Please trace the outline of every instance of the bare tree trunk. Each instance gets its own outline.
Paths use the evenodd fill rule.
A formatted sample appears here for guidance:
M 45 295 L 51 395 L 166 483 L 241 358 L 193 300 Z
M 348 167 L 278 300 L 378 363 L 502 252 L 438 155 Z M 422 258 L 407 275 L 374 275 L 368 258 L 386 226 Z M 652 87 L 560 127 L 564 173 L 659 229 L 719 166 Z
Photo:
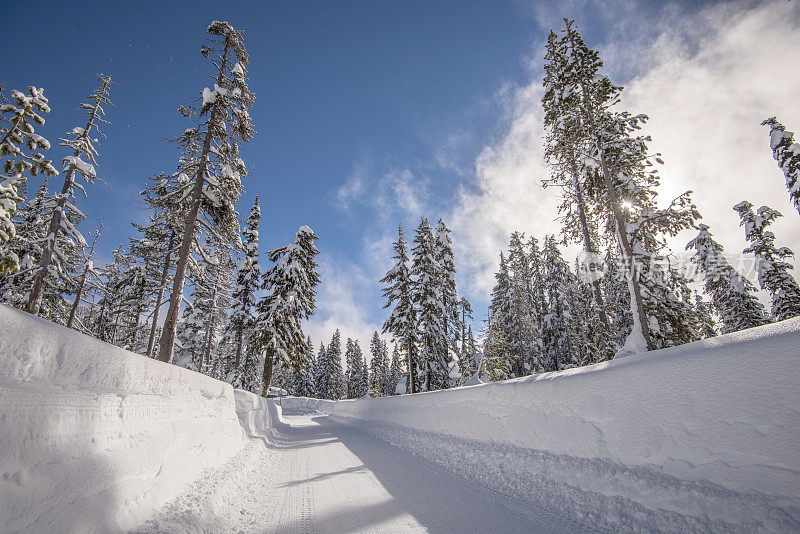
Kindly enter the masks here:
M 262 396 L 267 397 L 269 390 L 270 385 L 273 372 L 273 362 L 274 358 L 273 351 L 275 350 L 268 346 L 265 356 L 265 358 L 262 379 Z
M 628 237 L 626 225 L 620 209 L 618 196 L 608 170 L 603 151 L 600 146 L 600 141 L 598 138 L 598 149 L 600 149 L 601 166 L 605 184 L 617 226 L 619 241 L 628 266 L 629 274 L 634 294 L 635 303 L 642 333 L 647 344 L 648 352 L 654 349 L 650 334 L 646 313 L 644 309 L 637 272 L 635 261 L 630 243 Z
M 213 137 L 212 132 L 217 126 L 219 111 L 218 104 L 214 103 L 212 107 L 211 115 L 200 158 L 200 167 L 196 176 L 192 197 L 192 205 L 187 218 L 175 273 L 169 307 L 163 324 L 160 344 L 159 361 L 171 362 L 175 338 L 179 311 L 190 251 L 200 207 L 206 175 L 207 164 Z M 222 59 L 219 65 L 217 84 L 222 86 L 229 45 L 227 38 Z
M 213 333 L 215 322 L 216 305 L 217 295 L 217 284 L 215 283 L 212 295 L 210 315 L 209 322 L 206 333 L 206 341 L 204 346 L 202 360 L 204 369 L 207 373 L 211 367 L 211 349 L 213 342 Z
M 148 357 L 153 357 L 153 352 L 155 344 L 157 325 L 168 273 L 175 239 L 175 229 L 171 231 L 169 244 L 160 279 L 159 290 L 157 294 L 150 333 L 148 341 L 147 354 Z
M 237 348 L 235 358 L 235 369 L 239 369 L 240 364 L 243 345 L 243 329 L 240 325 L 237 332 Z
M 81 300 L 86 280 L 88 275 L 89 269 L 88 262 L 87 264 L 81 278 L 75 297 L 75 299 L 71 307 L 67 323 L 67 328 L 72 328 L 75 318 L 78 307 Z
M 407 358 L 408 362 L 409 382 L 409 386 L 407 390 L 412 394 L 416 393 L 415 381 L 415 377 L 416 371 L 413 359 L 412 341 L 409 339 L 407 343 Z

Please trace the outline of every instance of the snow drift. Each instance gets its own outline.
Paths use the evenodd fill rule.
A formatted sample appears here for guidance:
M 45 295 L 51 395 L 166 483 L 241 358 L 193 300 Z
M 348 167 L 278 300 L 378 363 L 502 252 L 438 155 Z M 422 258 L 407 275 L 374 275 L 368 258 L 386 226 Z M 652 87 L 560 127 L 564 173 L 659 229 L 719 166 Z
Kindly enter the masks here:
M 203 375 L 137 355 L 0 304 L 0 531 L 74 532 L 130 530 L 209 467 L 225 461 L 244 445 L 231 386 Z
M 800 370 L 800 318 L 669 349 L 633 356 L 588 367 L 465 388 L 405 396 L 336 402 L 330 410 L 333 418 L 351 424 L 482 485 L 518 499 L 571 514 L 586 525 L 601 529 L 691 531 L 800 531 Z M 295 409 L 293 400 L 283 399 L 284 411 Z

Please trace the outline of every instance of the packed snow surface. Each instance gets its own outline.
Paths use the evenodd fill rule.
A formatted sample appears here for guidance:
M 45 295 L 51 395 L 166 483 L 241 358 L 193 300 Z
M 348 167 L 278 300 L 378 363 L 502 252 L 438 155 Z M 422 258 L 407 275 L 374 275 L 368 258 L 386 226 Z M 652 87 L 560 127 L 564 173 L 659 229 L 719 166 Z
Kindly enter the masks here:
M 800 320 L 787 321 L 693 344 L 568 371 L 411 396 L 336 402 L 301 398 L 265 399 L 198 374 L 133 354 L 0 305 L 0 532 L 187 532 L 558 532 L 613 531 L 784 532 L 800 530 L 800 397 L 796 383 L 800 370 Z

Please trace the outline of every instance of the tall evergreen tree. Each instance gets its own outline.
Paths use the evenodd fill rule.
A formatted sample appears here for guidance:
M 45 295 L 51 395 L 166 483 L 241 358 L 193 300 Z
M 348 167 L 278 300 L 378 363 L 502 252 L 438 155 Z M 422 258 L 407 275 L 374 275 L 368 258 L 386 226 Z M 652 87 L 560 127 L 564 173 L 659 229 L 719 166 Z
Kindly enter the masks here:
M 38 262 L 47 234 L 45 206 L 48 198 L 48 181 L 46 175 L 35 195 L 21 206 L 15 213 L 15 222 L 16 234 L 7 245 L 14 257 L 21 259 L 16 267 L 17 271 L 2 278 L 2 300 L 22 310 L 27 304 L 35 275 L 34 269 Z M 45 294 L 43 298 L 44 317 L 52 315 L 50 311 L 56 308 L 54 304 L 56 299 L 61 299 L 60 293 L 54 294 L 52 286 Z
M 533 251 L 526 250 L 524 235 L 518 232 L 513 232 L 510 239 L 509 246 L 508 264 L 510 277 L 510 302 L 514 332 L 509 334 L 508 339 L 513 340 L 511 350 L 516 354 L 517 364 L 514 372 L 515 376 L 522 376 L 534 371 L 538 364 L 541 354 L 539 341 L 540 333 L 540 321 L 535 302 L 535 295 L 534 290 L 535 278 L 531 263 Z
M 262 287 L 265 293 L 258 303 L 258 317 L 253 329 L 253 343 L 265 354 L 263 380 L 264 396 L 269 388 L 273 364 L 276 359 L 282 360 L 287 367 L 291 366 L 297 369 L 300 365 L 300 357 L 308 351 L 302 329 L 301 323 L 314 313 L 315 305 L 316 286 L 320 281 L 315 256 L 319 252 L 314 243 L 317 238 L 316 234 L 307 226 L 301 226 L 297 233 L 295 240 L 292 244 L 272 250 L 268 254 L 269 261 L 276 263 L 264 273 Z
M 733 268 L 724 257 L 722 245 L 714 240 L 707 225 L 701 224 L 697 236 L 687 244 L 686 248 L 696 250 L 691 260 L 703 274 L 705 291 L 711 298 L 711 303 L 719 316 L 722 324 L 721 332 L 725 334 L 770 323 L 770 319 L 755 294 L 756 290 L 752 283 Z
M 762 125 L 766 125 L 770 127 L 770 148 L 772 149 L 774 157 L 785 176 L 786 182 L 786 186 L 789 192 L 790 199 L 800 214 L 800 144 L 794 142 L 794 136 L 793 132 L 788 132 L 783 124 L 777 121 L 777 118 L 773 117 L 762 122 Z
M 465 337 L 465 343 L 460 356 L 459 365 L 459 369 L 461 376 L 458 385 L 462 387 L 478 370 L 478 353 L 477 346 L 470 324 Z
M 435 257 L 436 253 L 433 232 L 426 218 L 422 217 L 415 234 L 411 272 L 414 285 L 413 299 L 418 312 L 418 334 L 421 346 L 420 359 L 424 374 L 424 386 L 427 391 L 448 387 L 450 362 L 447 339 L 445 335 L 445 311 L 439 281 L 439 269 Z
M 151 211 L 148 224 L 142 225 L 134 223 L 133 225 L 140 234 L 140 248 L 143 256 L 147 256 L 146 260 L 151 266 L 153 279 L 150 284 L 153 295 L 153 308 L 146 354 L 151 357 L 155 356 L 159 319 L 166 289 L 170 281 L 170 273 L 175 267 L 177 249 L 181 240 L 180 230 L 189 207 L 186 199 L 176 195 L 177 191 L 182 190 L 189 179 L 185 173 L 179 172 L 170 176 L 161 173 L 149 178 L 148 186 L 140 193 L 143 202 Z
M 517 376 L 522 357 L 521 326 L 514 308 L 514 299 L 512 282 L 505 256 L 501 251 L 499 271 L 495 275 L 496 283 L 492 291 L 490 307 L 491 323 L 487 333 L 495 337 L 489 344 L 491 351 L 487 351 L 494 363 L 494 368 L 499 368 L 499 361 L 503 362 L 504 373 L 510 377 Z
M 248 217 L 243 232 L 244 257 L 237 271 L 236 284 L 232 293 L 233 306 L 226 335 L 233 339 L 236 348 L 234 365 L 234 369 L 238 372 L 245 338 L 249 337 L 249 333 L 255 323 L 254 311 L 256 304 L 255 293 L 258 287 L 260 277 L 259 252 L 259 223 L 261 216 L 258 196 L 256 196 L 254 204 Z
M 353 399 L 361 397 L 360 385 L 360 381 L 362 357 L 360 350 L 356 351 L 356 345 L 351 338 L 347 338 L 345 352 L 346 371 L 347 391 L 347 398 Z
M 395 343 L 392 355 L 391 362 L 389 369 L 389 377 L 386 384 L 385 395 L 390 396 L 395 394 L 398 383 L 404 373 L 403 364 L 403 360 L 400 353 L 399 345 Z
M 381 332 L 390 334 L 393 338 L 396 345 L 401 345 L 406 354 L 406 369 L 410 376 L 416 376 L 417 317 L 413 299 L 413 286 L 402 226 L 398 230 L 398 240 L 393 244 L 395 264 L 380 281 L 385 286 L 382 293 L 386 300 L 385 309 L 393 306 L 390 316 L 384 323 Z M 418 392 L 416 380 L 408 380 L 408 393 Z
M 343 397 L 343 388 L 344 380 L 341 362 L 341 334 L 337 328 L 325 352 L 320 354 L 317 361 L 318 369 L 317 393 L 320 398 L 332 400 L 337 400 Z
M 313 347 L 310 337 L 307 340 L 307 351 L 303 356 L 303 361 L 299 371 L 295 372 L 292 377 L 292 394 L 305 397 L 314 397 L 316 394 L 315 382 L 316 370 Z
M 434 255 L 439 275 L 438 281 L 441 301 L 443 308 L 443 335 L 448 350 L 457 346 L 456 341 L 461 328 L 459 309 L 459 301 L 455 277 L 456 271 L 450 231 L 440 218 L 435 229 Z M 452 359 L 448 356 L 448 362 Z
M 794 267 L 784 260 L 794 255 L 792 251 L 786 247 L 776 248 L 774 244 L 775 235 L 767 229 L 774 220 L 782 215 L 777 211 L 766 206 L 761 206 L 755 214 L 752 209 L 753 204 L 743 201 L 734 206 L 734 210 L 739 213 L 741 220 L 740 226 L 744 226 L 746 239 L 750 242 L 750 246 L 743 251 L 747 253 L 753 253 L 755 257 L 759 283 L 761 288 L 770 292 L 772 299 L 772 316 L 779 321 L 800 316 L 800 288 L 794 278 L 788 271 Z
M 187 107 L 180 108 L 186 118 L 195 117 L 198 122 L 197 126 L 186 130 L 179 140 L 184 152 L 180 170 L 188 179 L 177 195 L 191 199 L 184 223 L 168 311 L 165 317 L 160 344 L 159 360 L 171 361 L 178 316 L 186 273 L 192 251 L 196 247 L 198 226 L 215 236 L 218 241 L 237 243 L 239 231 L 235 205 L 241 193 L 241 177 L 246 175 L 246 168 L 239 154 L 238 144 L 250 141 L 255 133 L 248 110 L 254 103 L 254 95 L 249 91 L 246 75 L 249 56 L 243 44 L 242 33 L 225 22 L 214 21 L 207 27 L 211 42 L 201 48 L 202 55 L 210 60 L 214 70 L 215 82 L 214 89 L 204 88 L 200 109 L 195 111 Z
M 572 280 L 569 268 L 557 247 L 555 237 L 550 235 L 545 239 L 544 250 L 544 262 L 546 266 L 546 280 L 548 295 L 548 309 L 543 322 L 543 332 L 544 358 L 543 367 L 545 371 L 556 371 L 579 365 L 580 361 L 578 350 L 571 327 L 572 313 L 569 300 L 569 291 Z
M 596 51 L 589 49 L 571 21 L 565 19 L 565 27 L 559 35 L 552 31 L 548 38 L 546 57 L 545 109 L 548 116 L 546 122 L 555 128 L 552 133 L 560 144 L 556 154 L 567 167 L 566 177 L 574 178 L 571 160 L 579 162 L 578 174 L 583 177 L 586 214 L 602 228 L 605 241 L 617 243 L 628 278 L 634 326 L 624 349 L 634 351 L 645 347 L 649 350 L 692 338 L 687 328 L 681 328 L 681 334 L 674 337 L 669 334 L 679 308 L 671 298 L 665 312 L 645 299 L 655 291 L 661 296 L 674 294 L 675 286 L 681 283 L 676 272 L 671 272 L 663 279 L 656 275 L 657 268 L 651 264 L 660 260 L 664 235 L 671 235 L 692 225 L 699 216 L 688 192 L 681 195 L 665 210 L 657 210 L 655 202 L 659 180 L 654 164 L 661 162 L 659 154 L 651 155 L 647 145 L 651 138 L 638 133 L 648 117 L 617 110 L 622 88 L 613 84 L 598 72 L 603 65 Z M 651 335 L 650 328 L 654 319 L 659 330 Z M 645 281 L 650 287 L 640 287 Z M 658 316 L 649 313 L 659 312 Z
M 98 153 L 94 145 L 93 133 L 101 133 L 99 127 L 101 123 L 109 123 L 103 118 L 105 114 L 104 106 L 110 104 L 109 95 L 110 77 L 100 75 L 98 88 L 92 92 L 81 106 L 86 112 L 88 118 L 85 126 L 75 128 L 60 139 L 60 145 L 72 150 L 72 155 L 63 159 L 63 172 L 65 179 L 60 193 L 48 201 L 47 209 L 47 238 L 42 248 L 42 253 L 35 270 L 33 285 L 26 308 L 28 312 L 38 316 L 48 277 L 63 279 L 68 276 L 65 266 L 71 248 L 86 246 L 85 240 L 77 228 L 71 215 L 82 219 L 83 215 L 75 205 L 75 188 L 85 194 L 85 188 L 76 180 L 79 174 L 86 182 L 92 184 L 99 179 L 95 169 Z
M 389 373 L 387 360 L 388 356 L 385 343 L 381 340 L 377 331 L 374 331 L 370 344 L 371 361 L 370 365 L 371 375 L 370 388 L 375 396 L 382 396 L 386 395 L 386 384 L 389 379 L 388 373 Z

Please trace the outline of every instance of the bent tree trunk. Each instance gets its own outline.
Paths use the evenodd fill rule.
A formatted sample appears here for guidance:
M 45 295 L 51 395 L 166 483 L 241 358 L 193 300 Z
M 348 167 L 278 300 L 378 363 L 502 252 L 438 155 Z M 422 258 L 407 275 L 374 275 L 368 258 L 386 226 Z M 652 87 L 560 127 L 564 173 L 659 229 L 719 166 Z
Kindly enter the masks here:
M 87 278 L 89 270 L 89 266 L 87 264 L 83 273 L 76 292 L 75 299 L 71 307 L 67 323 L 67 328 L 72 328 L 75 320 L 77 310 L 80 303 Z
M 148 341 L 147 354 L 148 357 L 154 357 L 153 351 L 155 344 L 156 334 L 159 315 L 165 289 L 171 259 L 172 251 L 175 243 L 175 231 L 171 230 L 170 239 L 167 252 L 160 279 L 159 289 L 157 294 L 150 333 Z

